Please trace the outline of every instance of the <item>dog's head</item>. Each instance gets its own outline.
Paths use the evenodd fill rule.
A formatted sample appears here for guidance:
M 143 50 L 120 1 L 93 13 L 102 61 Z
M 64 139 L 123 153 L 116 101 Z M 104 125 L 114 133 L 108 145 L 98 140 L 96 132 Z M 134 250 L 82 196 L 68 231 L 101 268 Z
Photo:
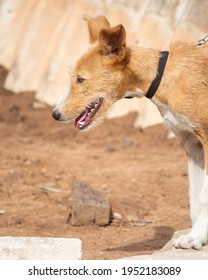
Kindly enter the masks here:
M 84 130 L 100 123 L 105 116 L 109 108 L 118 100 L 123 98 L 128 88 L 125 74 L 128 62 L 128 57 L 126 54 L 126 33 L 124 28 L 121 24 L 111 28 L 108 20 L 103 16 L 98 17 L 93 19 L 89 18 L 84 18 L 87 22 L 89 32 L 91 47 L 78 61 L 74 70 L 71 76 L 71 87 L 70 91 L 66 97 L 53 111 L 53 117 L 58 120 L 67 122 L 75 119 L 75 126 L 77 129 Z

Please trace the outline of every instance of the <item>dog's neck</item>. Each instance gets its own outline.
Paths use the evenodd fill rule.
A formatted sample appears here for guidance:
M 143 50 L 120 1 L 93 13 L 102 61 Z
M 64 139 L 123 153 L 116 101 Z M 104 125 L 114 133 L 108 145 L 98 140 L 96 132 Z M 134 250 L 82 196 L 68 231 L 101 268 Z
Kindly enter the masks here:
M 127 81 L 129 88 L 130 91 L 134 91 L 134 88 L 139 88 L 143 93 L 145 95 L 157 74 L 158 64 L 160 59 L 161 53 L 159 50 L 145 48 L 135 47 L 134 46 L 127 49 L 127 54 L 126 58 L 128 62 L 127 70 L 127 77 L 128 75 Z M 164 91 L 160 89 L 165 86 L 164 78 L 161 82 L 160 86 L 155 94 L 154 98 L 155 98 L 164 103 L 166 103 L 166 97 Z M 165 77 L 165 72 L 164 75 Z

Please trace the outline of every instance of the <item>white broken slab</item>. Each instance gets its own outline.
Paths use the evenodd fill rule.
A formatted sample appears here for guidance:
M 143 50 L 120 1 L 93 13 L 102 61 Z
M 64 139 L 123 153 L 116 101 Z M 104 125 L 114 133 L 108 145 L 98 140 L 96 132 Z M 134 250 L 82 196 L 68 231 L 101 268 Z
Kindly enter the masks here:
M 177 239 L 181 234 L 185 234 L 189 232 L 191 230 L 189 229 L 187 230 L 186 230 L 175 232 L 172 238 L 161 250 L 150 255 L 140 255 L 128 257 L 122 259 L 131 260 L 208 260 L 208 245 L 202 246 L 204 247 L 200 250 L 188 249 L 175 249 L 172 244 L 173 244 L 173 240 Z
M 0 237 L 0 260 L 77 260 L 81 259 L 82 247 L 82 243 L 80 239 L 76 238 L 56 238 L 34 237 L 11 237 Z

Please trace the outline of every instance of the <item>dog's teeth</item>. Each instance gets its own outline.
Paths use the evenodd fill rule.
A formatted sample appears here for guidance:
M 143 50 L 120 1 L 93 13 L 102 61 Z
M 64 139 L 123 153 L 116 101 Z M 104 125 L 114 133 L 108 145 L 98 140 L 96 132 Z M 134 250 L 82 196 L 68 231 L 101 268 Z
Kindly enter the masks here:
M 91 114 L 95 109 L 96 108 L 91 108 L 87 114 L 87 116 Z
M 78 125 L 81 125 L 81 127 L 84 123 L 84 121 L 82 121 L 78 123 L 80 124 Z

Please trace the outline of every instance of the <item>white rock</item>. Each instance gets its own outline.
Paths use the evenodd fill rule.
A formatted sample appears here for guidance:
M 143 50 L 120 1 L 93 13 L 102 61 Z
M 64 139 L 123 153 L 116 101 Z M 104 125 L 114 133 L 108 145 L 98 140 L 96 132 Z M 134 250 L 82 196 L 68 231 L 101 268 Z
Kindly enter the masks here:
M 34 237 L 11 237 L 0 237 L 0 260 L 76 260 L 81 259 L 81 252 L 82 243 L 80 239 L 72 238 L 56 238 Z
M 113 219 L 115 219 L 119 220 L 123 218 L 124 217 L 120 214 L 116 212 L 114 213 L 113 214 Z

